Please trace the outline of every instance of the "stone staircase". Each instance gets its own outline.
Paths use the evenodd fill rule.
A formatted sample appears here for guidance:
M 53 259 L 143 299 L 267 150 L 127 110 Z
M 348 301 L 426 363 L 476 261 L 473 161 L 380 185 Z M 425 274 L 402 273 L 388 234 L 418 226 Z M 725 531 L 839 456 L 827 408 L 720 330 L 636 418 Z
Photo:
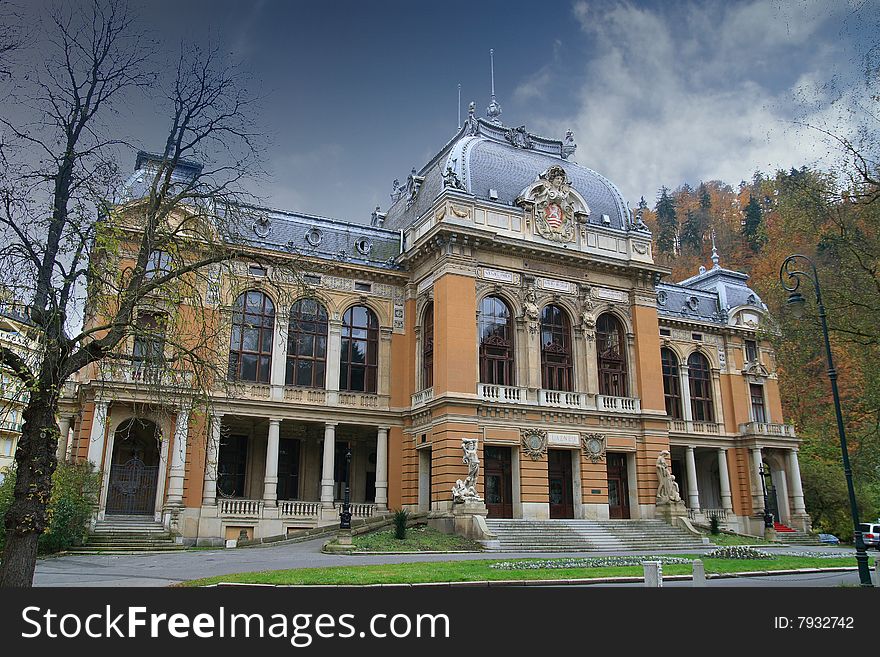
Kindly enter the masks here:
M 98 521 L 89 536 L 85 545 L 68 549 L 74 553 L 113 553 L 158 552 L 182 550 L 184 546 L 176 543 L 173 536 L 167 532 L 162 524 L 157 522 L 150 516 L 109 516 L 104 520 Z
M 629 550 L 669 550 L 701 548 L 705 546 L 700 537 L 693 536 L 684 530 L 673 527 L 660 520 L 555 520 L 486 519 L 487 527 L 497 536 L 497 540 L 491 542 L 488 551 L 503 552 L 579 552 Z
M 800 530 L 797 530 L 778 522 L 774 522 L 774 528 L 776 531 L 776 537 L 777 541 L 782 543 L 796 545 L 812 546 L 823 545 L 816 534 L 809 534 Z

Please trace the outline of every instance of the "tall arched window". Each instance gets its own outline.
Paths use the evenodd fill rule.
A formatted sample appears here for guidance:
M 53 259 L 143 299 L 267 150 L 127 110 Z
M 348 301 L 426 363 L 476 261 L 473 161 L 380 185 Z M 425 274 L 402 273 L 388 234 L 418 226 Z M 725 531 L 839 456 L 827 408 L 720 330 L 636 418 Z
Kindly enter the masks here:
M 681 420 L 683 418 L 681 388 L 679 376 L 679 362 L 674 352 L 668 348 L 661 348 L 662 373 L 666 412 L 672 419 Z
M 514 385 L 514 370 L 513 331 L 510 320 L 511 314 L 506 303 L 498 297 L 488 296 L 482 300 L 480 307 L 479 336 L 480 382 L 489 384 Z
M 714 409 L 712 395 L 712 383 L 709 363 L 705 356 L 695 351 L 688 359 L 689 390 L 691 399 L 692 419 L 696 421 L 714 422 Z
M 612 314 L 606 313 L 599 316 L 596 327 L 596 331 L 599 383 L 599 391 L 601 395 L 628 397 L 625 350 L 623 340 L 625 336 L 619 321 Z
M 427 307 L 424 314 L 422 336 L 422 388 L 426 389 L 433 386 L 433 358 L 434 336 L 434 305 L 431 301 Z
M 541 344 L 542 388 L 550 390 L 572 391 L 572 347 L 570 321 L 567 313 L 561 308 L 555 305 L 549 305 L 543 309 L 541 317 Z
M 293 304 L 290 315 L 287 348 L 286 373 L 286 384 L 316 388 L 325 388 L 325 380 L 328 328 L 328 318 L 326 310 L 321 303 L 313 299 L 301 299 Z
M 341 341 L 340 374 L 340 390 L 376 393 L 377 387 L 379 323 L 375 313 L 365 306 L 355 306 L 344 312 Z
M 273 303 L 268 296 L 258 290 L 251 290 L 240 295 L 234 303 L 228 374 L 230 379 L 262 383 L 268 383 L 270 378 L 275 312 Z

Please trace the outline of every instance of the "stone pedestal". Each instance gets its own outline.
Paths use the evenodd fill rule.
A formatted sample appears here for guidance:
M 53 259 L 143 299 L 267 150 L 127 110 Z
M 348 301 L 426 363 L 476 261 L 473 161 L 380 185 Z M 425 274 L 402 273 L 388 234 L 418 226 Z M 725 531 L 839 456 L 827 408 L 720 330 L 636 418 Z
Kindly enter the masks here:
M 656 504 L 656 517 L 660 518 L 671 525 L 676 525 L 675 518 L 687 518 L 688 514 L 687 508 L 681 500 L 674 502 L 664 502 Z
M 484 532 L 481 528 L 485 526 L 485 519 L 488 512 L 485 504 L 481 501 L 469 501 L 467 502 L 454 504 L 452 509 L 453 529 L 454 533 L 476 540 L 484 539 Z M 478 517 L 482 523 L 477 520 Z
M 777 542 L 777 534 L 776 530 L 772 527 L 764 527 L 764 539 L 769 542 Z

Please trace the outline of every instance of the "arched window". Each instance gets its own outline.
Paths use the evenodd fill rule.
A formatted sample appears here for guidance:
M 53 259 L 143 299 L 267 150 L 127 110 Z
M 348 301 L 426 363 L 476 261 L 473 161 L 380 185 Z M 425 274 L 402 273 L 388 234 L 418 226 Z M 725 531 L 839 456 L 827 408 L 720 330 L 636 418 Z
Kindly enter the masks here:
M 293 304 L 290 315 L 287 343 L 286 384 L 316 388 L 325 388 L 325 380 L 328 328 L 328 315 L 323 305 L 315 299 L 301 299 Z
M 679 374 L 679 362 L 674 352 L 668 348 L 661 348 L 662 373 L 666 412 L 672 419 L 681 420 L 683 418 L 681 388 Z
M 268 296 L 258 290 L 251 290 L 242 294 L 237 298 L 233 307 L 233 320 L 230 347 L 228 376 L 232 380 L 266 383 L 270 382 L 270 376 L 275 314 L 274 305 Z
M 572 391 L 572 365 L 570 321 L 566 312 L 556 305 L 549 305 L 543 309 L 541 317 L 541 344 L 542 388 L 550 390 Z
M 489 384 L 514 385 L 513 331 L 510 322 L 511 313 L 506 303 L 498 297 L 488 295 L 480 304 L 479 335 L 480 382 Z
M 433 386 L 433 357 L 434 335 L 434 305 L 431 301 L 427 307 L 424 314 L 422 336 L 422 388 L 426 389 Z
M 620 323 L 613 315 L 606 313 L 599 316 L 597 322 L 596 331 L 599 383 L 599 392 L 603 395 L 624 397 L 628 395 L 625 352 L 623 340 L 624 334 Z
M 354 306 L 345 312 L 343 318 L 340 365 L 340 390 L 375 393 L 377 389 L 378 351 L 379 324 L 376 315 L 366 306 Z
M 709 363 L 705 356 L 695 351 L 688 359 L 688 371 L 692 413 L 692 420 L 697 421 L 714 422 L 714 409 L 713 405 L 711 373 Z

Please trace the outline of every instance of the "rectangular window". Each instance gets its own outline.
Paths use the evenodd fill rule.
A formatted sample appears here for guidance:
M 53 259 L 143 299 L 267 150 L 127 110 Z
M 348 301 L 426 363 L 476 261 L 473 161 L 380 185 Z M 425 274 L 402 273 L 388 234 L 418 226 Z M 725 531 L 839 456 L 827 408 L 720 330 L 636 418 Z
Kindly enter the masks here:
M 166 252 L 157 250 L 151 252 L 147 264 L 145 274 L 145 278 L 149 280 L 158 275 L 159 276 L 170 273 L 172 269 L 172 262 L 171 255 Z
M 750 363 L 758 361 L 758 351 L 757 342 L 752 340 L 745 340 L 746 362 Z
M 672 336 L 671 335 L 671 330 L 662 328 L 659 331 L 661 336 L 668 337 Z
M 750 392 L 753 420 L 754 422 L 765 423 L 768 421 L 764 400 L 764 393 L 762 385 L 754 384 L 750 384 Z
M 249 274 L 252 276 L 261 278 L 266 276 L 267 272 L 266 268 L 258 265 L 250 265 L 248 269 Z
M 692 339 L 696 341 L 702 341 L 703 339 L 703 335 L 699 333 L 692 333 Z
M 359 282 L 355 282 L 354 287 L 355 291 L 367 292 L 371 292 L 371 283 Z

